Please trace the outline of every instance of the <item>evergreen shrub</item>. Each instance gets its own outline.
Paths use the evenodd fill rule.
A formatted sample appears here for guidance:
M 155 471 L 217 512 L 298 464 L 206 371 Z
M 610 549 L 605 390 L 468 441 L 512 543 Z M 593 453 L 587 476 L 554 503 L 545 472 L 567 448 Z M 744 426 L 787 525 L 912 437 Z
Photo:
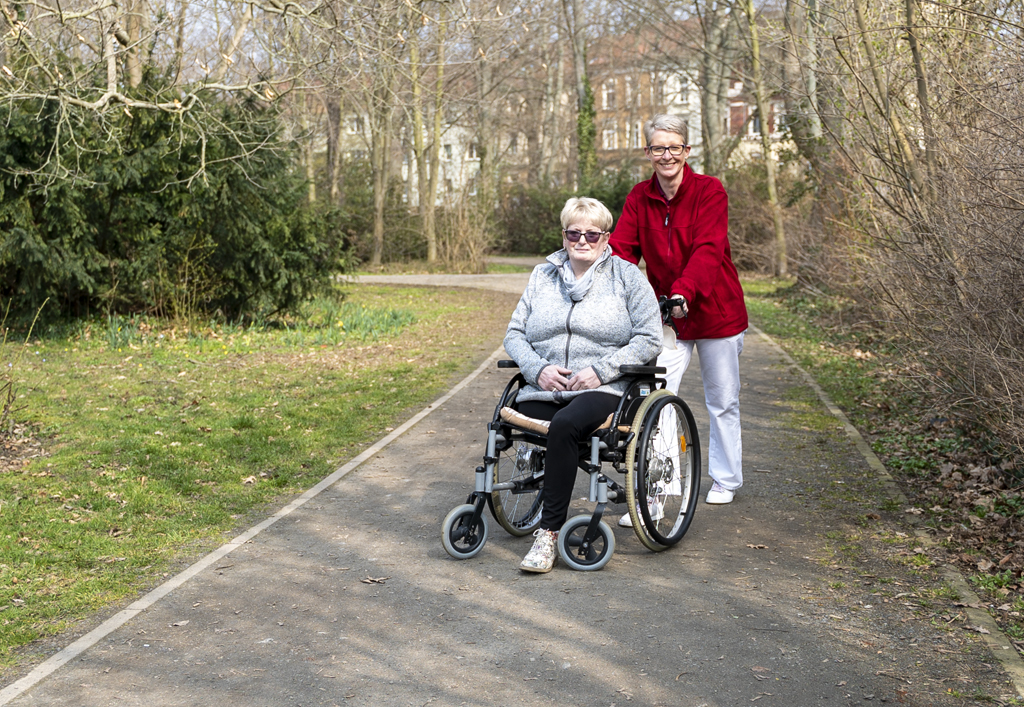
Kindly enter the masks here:
M 109 313 L 145 312 L 187 317 L 218 312 L 229 319 L 288 310 L 330 285 L 332 276 L 345 268 L 344 214 L 309 206 L 306 185 L 297 170 L 294 146 L 283 138 L 276 111 L 253 101 L 230 103 L 208 96 L 204 105 L 182 115 L 144 110 L 98 113 L 60 111 L 53 102 L 8 103 L 0 108 L 0 251 L 0 297 L 12 301 L 15 313 L 30 315 L 49 296 L 48 314 L 85 315 L 100 310 Z

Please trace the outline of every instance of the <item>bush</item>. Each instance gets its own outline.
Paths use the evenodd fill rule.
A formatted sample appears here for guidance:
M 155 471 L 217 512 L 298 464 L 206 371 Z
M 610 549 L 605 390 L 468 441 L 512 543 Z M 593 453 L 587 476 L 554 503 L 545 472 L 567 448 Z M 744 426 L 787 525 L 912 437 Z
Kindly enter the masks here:
M 600 200 L 608 207 L 616 221 L 621 213 L 626 197 L 635 184 L 627 169 L 611 174 L 605 174 L 599 184 L 586 193 L 574 191 L 566 187 L 530 186 L 519 184 L 508 185 L 501 195 L 497 212 L 497 250 L 507 253 L 547 254 L 562 248 L 560 213 L 569 198 L 575 196 L 588 196 Z
M 151 110 L 100 115 L 87 112 L 67 116 L 46 102 L 9 104 L 0 109 L 0 119 L 7 129 L 0 133 L 0 297 L 12 299 L 19 314 L 30 315 L 47 296 L 63 314 L 82 315 L 99 308 L 109 312 L 146 312 L 184 316 L 219 311 L 229 317 L 290 309 L 329 284 L 331 276 L 344 267 L 340 212 L 314 209 L 307 204 L 304 180 L 296 173 L 293 146 L 282 138 L 274 110 L 253 103 L 224 103 L 210 98 L 203 110 L 179 116 Z

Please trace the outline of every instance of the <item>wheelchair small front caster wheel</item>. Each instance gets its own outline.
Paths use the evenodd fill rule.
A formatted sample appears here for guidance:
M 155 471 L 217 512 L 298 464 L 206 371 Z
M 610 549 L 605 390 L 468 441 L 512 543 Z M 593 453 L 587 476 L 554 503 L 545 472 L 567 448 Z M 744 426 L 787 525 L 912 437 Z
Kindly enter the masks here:
M 603 521 L 599 521 L 597 536 L 589 542 L 585 542 L 585 536 L 591 520 L 591 515 L 580 515 L 570 519 L 562 526 L 558 538 L 558 551 L 562 560 L 573 569 L 581 571 L 594 571 L 602 569 L 612 557 L 615 547 L 615 537 L 610 527 Z
M 480 514 L 476 522 L 473 522 L 473 517 L 476 512 L 476 507 L 472 504 L 465 504 L 456 507 L 444 518 L 442 529 L 442 541 L 445 551 L 454 558 L 459 560 L 472 558 L 481 551 L 487 540 L 489 532 L 489 522 L 486 515 Z

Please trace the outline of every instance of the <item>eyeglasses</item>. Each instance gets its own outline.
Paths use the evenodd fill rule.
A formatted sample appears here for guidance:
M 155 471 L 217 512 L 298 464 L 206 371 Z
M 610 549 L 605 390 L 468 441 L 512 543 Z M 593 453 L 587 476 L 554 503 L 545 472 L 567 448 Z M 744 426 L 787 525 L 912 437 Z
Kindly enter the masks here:
M 650 154 L 656 157 L 662 157 L 667 150 L 671 156 L 680 156 L 688 146 L 676 144 L 678 145 L 660 146 L 662 145 L 649 146 L 644 149 L 650 153 Z
M 593 231 L 581 232 L 577 230 L 563 230 L 562 232 L 564 236 L 569 242 L 574 243 L 578 242 L 581 237 L 585 237 L 588 244 L 596 244 L 602 236 L 609 232 L 603 231 Z

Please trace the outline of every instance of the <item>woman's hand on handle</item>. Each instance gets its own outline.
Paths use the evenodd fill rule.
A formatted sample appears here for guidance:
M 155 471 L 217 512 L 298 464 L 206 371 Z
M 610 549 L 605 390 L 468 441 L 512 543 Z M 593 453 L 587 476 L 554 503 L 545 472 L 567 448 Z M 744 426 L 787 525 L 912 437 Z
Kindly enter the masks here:
M 685 298 L 679 294 L 672 294 L 672 300 L 679 300 L 682 302 L 682 306 L 674 307 L 671 312 L 671 316 L 676 319 L 686 317 L 688 313 L 688 304 Z
M 572 371 L 555 365 L 547 365 L 541 372 L 538 377 L 538 386 L 545 391 L 559 391 L 570 390 L 570 386 L 571 382 L 568 377 L 572 375 Z

